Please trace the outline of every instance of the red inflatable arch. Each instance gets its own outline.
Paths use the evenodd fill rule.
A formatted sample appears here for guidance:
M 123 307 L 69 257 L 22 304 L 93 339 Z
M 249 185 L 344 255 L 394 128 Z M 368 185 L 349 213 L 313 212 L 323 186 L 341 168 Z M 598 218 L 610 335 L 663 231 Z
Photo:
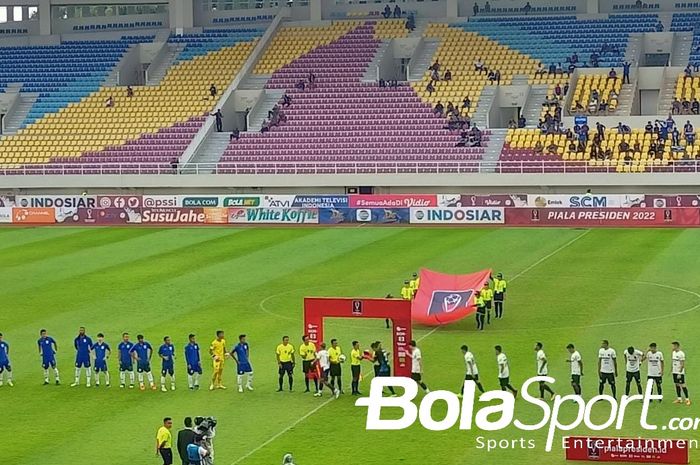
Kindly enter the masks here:
M 394 376 L 403 376 L 410 377 L 411 371 L 410 357 L 407 348 L 412 338 L 411 321 L 411 302 L 401 299 L 357 298 L 330 298 L 308 297 L 304 299 L 304 331 L 314 343 L 318 344 L 323 341 L 323 324 L 324 318 L 365 318 L 388 319 L 392 320 L 393 372 Z

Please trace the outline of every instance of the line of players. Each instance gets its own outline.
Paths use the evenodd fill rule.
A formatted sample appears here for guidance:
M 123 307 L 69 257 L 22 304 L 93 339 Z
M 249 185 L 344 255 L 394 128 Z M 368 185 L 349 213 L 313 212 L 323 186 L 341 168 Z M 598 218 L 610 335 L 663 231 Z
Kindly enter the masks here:
M 663 394 L 663 377 L 665 370 L 664 356 L 655 343 L 651 343 L 646 353 L 631 346 L 624 351 L 626 366 L 626 383 L 625 394 L 629 395 L 632 382 L 635 382 L 638 393 L 642 395 L 643 389 L 641 383 L 641 364 L 646 361 L 647 365 L 647 380 L 653 380 L 658 396 Z M 603 340 L 598 353 L 597 369 L 599 380 L 598 394 L 602 395 L 607 383 L 609 386 L 613 397 L 617 397 L 616 379 L 618 375 L 617 354 L 607 340 Z M 685 378 L 686 354 L 681 350 L 679 342 L 675 341 L 672 344 L 672 363 L 671 372 L 677 396 L 673 403 L 691 405 Z M 570 364 L 571 384 L 575 395 L 581 395 L 581 380 L 584 368 L 582 356 L 573 344 L 568 344 L 566 348 L 569 353 L 566 363 Z M 501 390 L 511 392 L 517 397 L 518 391 L 510 383 L 510 367 L 508 359 L 501 346 L 497 345 L 495 349 L 498 368 L 498 377 Z M 474 354 L 470 352 L 467 345 L 461 347 L 466 368 L 465 380 L 473 380 L 480 391 L 484 392 Z M 541 343 L 537 342 L 534 347 L 536 355 L 536 376 L 547 376 L 549 372 L 548 360 Z M 539 382 L 540 399 L 544 400 L 546 391 L 552 399 L 556 393 L 544 382 Z

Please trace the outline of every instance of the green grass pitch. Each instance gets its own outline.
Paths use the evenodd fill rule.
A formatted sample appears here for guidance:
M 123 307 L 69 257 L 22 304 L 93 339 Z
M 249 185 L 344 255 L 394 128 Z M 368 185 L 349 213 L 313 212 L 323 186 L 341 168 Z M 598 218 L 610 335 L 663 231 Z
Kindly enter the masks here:
M 671 405 L 675 394 L 669 373 L 671 340 L 680 340 L 687 355 L 687 376 L 691 397 L 699 392 L 700 262 L 697 255 L 700 230 L 627 230 L 368 228 L 203 228 L 199 229 L 89 228 L 0 229 L 0 330 L 11 345 L 16 387 L 0 387 L 0 409 L 3 425 L 2 462 L 17 465 L 90 463 L 144 465 L 160 463 L 154 455 L 155 432 L 163 416 L 173 416 L 177 428 L 185 415 L 215 415 L 220 420 L 216 442 L 217 465 L 275 465 L 290 450 L 300 465 L 423 464 L 459 465 L 467 463 L 564 464 L 562 449 L 543 453 L 545 431 L 525 432 L 512 428 L 498 432 L 461 431 L 429 432 L 417 424 L 404 431 L 365 431 L 366 409 L 357 407 L 349 394 L 336 401 L 304 394 L 300 368 L 296 372 L 296 393 L 276 393 L 275 346 L 283 335 L 290 335 L 296 347 L 302 331 L 301 313 L 303 296 L 381 296 L 398 292 L 403 279 L 422 266 L 445 272 L 469 272 L 490 267 L 510 278 L 505 317 L 477 335 L 472 318 L 434 332 L 429 328 L 414 328 L 425 358 L 425 380 L 432 389 L 458 390 L 464 371 L 459 345 L 467 343 L 475 353 L 485 388 L 497 389 L 494 344 L 501 344 L 511 360 L 511 378 L 516 385 L 535 374 L 534 342 L 544 342 L 557 393 L 570 393 L 565 344 L 574 342 L 585 360 L 584 396 L 597 394 L 596 357 L 601 338 L 609 339 L 620 355 L 629 344 L 644 349 L 655 340 L 666 355 L 665 402 L 651 406 L 650 420 L 661 425 L 674 416 L 700 417 L 697 403 L 690 407 Z M 68 386 L 73 378 L 73 338 L 82 324 L 93 337 L 102 331 L 115 349 L 120 332 L 143 333 L 157 348 L 164 335 L 171 335 L 177 347 L 178 391 L 165 393 Z M 233 363 L 228 363 L 224 377 L 228 391 L 187 391 L 182 349 L 188 332 L 194 332 L 205 349 L 219 328 L 226 330 L 229 346 L 240 332 L 249 334 L 256 392 L 236 393 Z M 373 339 L 390 340 L 382 320 L 333 320 L 327 324 L 326 337 L 337 337 L 347 354 L 352 338 L 368 346 Z M 44 386 L 36 344 L 39 328 L 47 328 L 58 341 L 63 386 Z M 639 427 L 639 407 L 630 405 L 623 432 L 603 431 L 599 435 L 696 438 L 698 433 L 645 432 Z M 477 448 L 477 436 L 493 439 L 535 439 L 536 449 L 511 448 L 489 452 Z M 541 411 L 517 400 L 516 418 L 536 422 Z M 114 357 L 109 363 L 114 382 L 118 372 Z M 349 368 L 345 366 L 344 385 L 349 393 Z M 364 379 L 361 390 L 368 392 L 370 379 Z M 212 373 L 205 359 L 205 380 Z M 691 460 L 700 460 L 700 453 L 691 451 Z

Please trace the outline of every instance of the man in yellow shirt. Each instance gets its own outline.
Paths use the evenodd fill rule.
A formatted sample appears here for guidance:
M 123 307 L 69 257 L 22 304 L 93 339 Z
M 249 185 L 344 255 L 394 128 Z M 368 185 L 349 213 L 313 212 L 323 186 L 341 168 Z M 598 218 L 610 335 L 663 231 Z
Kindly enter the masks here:
M 404 280 L 404 285 L 401 290 L 401 297 L 405 300 L 412 300 L 413 296 L 413 292 L 409 280 Z
M 486 309 L 487 314 L 487 318 L 486 323 L 490 325 L 491 316 L 491 312 L 493 297 L 493 290 L 489 286 L 489 282 L 485 282 L 483 287 L 480 293 L 484 301 Z
M 417 273 L 413 273 L 412 279 L 409 282 L 410 288 L 411 286 L 412 293 L 414 297 L 417 292 L 420 282 L 420 279 Z
M 350 353 L 351 368 L 352 378 L 352 395 L 362 395 L 359 389 L 359 385 L 361 373 L 361 363 L 363 356 L 363 354 L 360 348 L 360 345 L 358 341 L 353 341 L 352 344 L 353 348 Z
M 308 373 L 313 369 L 312 363 L 316 358 L 316 345 L 310 340 L 308 335 L 304 335 L 302 338 L 302 343 L 299 349 L 299 353 L 302 359 L 302 365 L 305 378 L 305 384 L 306 388 L 304 392 L 310 392 L 309 379 Z M 315 386 L 315 392 L 318 392 L 318 379 L 313 377 Z
M 294 346 L 289 343 L 289 336 L 284 336 L 282 339 L 282 343 L 277 346 L 276 351 L 276 357 L 278 365 L 279 380 L 278 378 L 279 386 L 277 392 L 281 392 L 285 373 L 288 375 L 289 390 L 292 391 L 293 387 L 293 371 L 295 364 Z
M 172 444 L 172 434 L 170 430 L 172 427 L 172 420 L 169 416 L 163 419 L 163 426 L 161 426 L 157 432 L 156 452 L 156 456 L 160 455 L 163 460 L 163 465 L 173 465 Z
M 225 358 L 228 354 L 226 350 L 226 342 L 224 338 L 224 331 L 220 330 L 216 332 L 216 339 L 211 344 L 209 351 L 213 361 L 213 370 L 212 381 L 210 386 L 210 390 L 219 389 L 227 389 L 222 383 L 223 370 Z
M 494 295 L 495 319 L 501 319 L 503 315 L 503 308 L 505 293 L 506 293 L 507 283 L 503 278 L 502 273 L 498 273 L 496 278 L 493 279 L 494 289 Z
M 338 344 L 337 339 L 331 339 L 331 346 L 328 351 L 330 364 L 330 372 L 331 378 L 330 383 L 332 390 L 335 390 L 336 382 L 337 379 L 337 387 L 343 394 L 342 383 L 342 375 L 341 364 L 345 357 L 342 354 L 342 350 Z

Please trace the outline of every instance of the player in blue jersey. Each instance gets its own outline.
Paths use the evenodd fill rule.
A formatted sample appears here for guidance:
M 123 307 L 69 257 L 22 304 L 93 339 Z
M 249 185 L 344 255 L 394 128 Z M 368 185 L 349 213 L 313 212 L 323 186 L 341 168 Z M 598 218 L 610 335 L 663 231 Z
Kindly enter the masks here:
M 4 340 L 2 332 L 0 335 L 0 386 L 2 386 L 4 382 L 4 378 L 6 377 L 8 386 L 13 387 L 12 370 L 9 357 L 10 349 L 9 344 Z
M 252 380 L 253 382 L 253 370 L 251 365 L 249 356 L 250 354 L 249 346 L 246 340 L 246 335 L 242 333 L 239 337 L 239 342 L 232 350 L 231 355 L 237 365 L 237 372 L 238 392 L 243 392 L 243 378 L 247 373 L 247 379 L 246 388 L 251 391 L 253 391 Z
M 122 340 L 118 346 L 119 360 L 119 364 L 120 388 L 124 388 L 126 381 L 126 373 L 129 372 L 130 376 L 130 383 L 129 388 L 134 389 L 135 375 L 133 368 L 133 360 L 131 351 L 135 344 L 129 340 L 129 333 L 126 332 L 122 334 Z
M 110 377 L 107 366 L 107 360 L 111 354 L 111 349 L 108 343 L 104 342 L 104 334 L 98 333 L 96 342 L 93 344 L 94 362 L 94 372 L 95 386 L 99 388 L 100 382 L 100 373 L 104 373 L 105 383 L 106 387 L 110 387 Z
M 170 375 L 171 385 L 171 390 L 176 390 L 174 368 L 175 349 L 170 337 L 167 336 L 163 338 L 164 343 L 159 347 L 158 354 L 162 360 L 161 381 L 161 391 L 167 392 L 166 383 L 166 375 Z
M 57 342 L 50 336 L 48 336 L 46 328 L 40 331 L 40 337 L 37 342 L 40 356 L 42 357 L 42 367 L 44 371 L 44 385 L 49 385 L 49 366 L 54 370 L 55 378 L 55 384 L 60 385 L 60 379 L 59 372 L 57 367 L 55 355 L 57 351 Z
M 75 379 L 71 387 L 79 386 L 81 373 L 83 366 L 86 370 L 86 386 L 91 387 L 91 361 L 92 339 L 86 335 L 85 327 L 80 327 L 79 332 L 74 341 L 74 346 L 76 350 L 75 371 Z
M 190 390 L 199 389 L 199 381 L 202 371 L 199 345 L 196 342 L 194 334 L 188 334 L 189 342 L 185 347 L 185 358 L 187 366 L 188 380 L 188 385 Z
M 151 370 L 150 362 L 153 354 L 153 350 L 151 344 L 144 340 L 144 336 L 139 334 L 137 337 L 137 343 L 132 347 L 131 352 L 132 356 L 136 362 L 140 390 L 145 391 L 144 378 L 143 374 L 146 373 L 148 381 L 152 390 L 157 390 Z

